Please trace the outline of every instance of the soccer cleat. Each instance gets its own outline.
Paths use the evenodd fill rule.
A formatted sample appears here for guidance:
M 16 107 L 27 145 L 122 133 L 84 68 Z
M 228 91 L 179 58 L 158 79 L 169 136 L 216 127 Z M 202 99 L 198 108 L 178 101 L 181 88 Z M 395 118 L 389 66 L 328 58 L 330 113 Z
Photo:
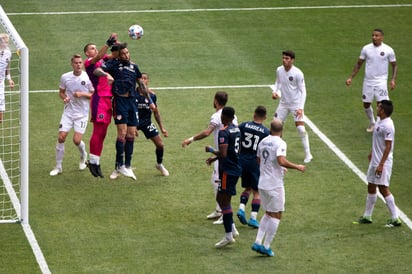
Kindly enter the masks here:
M 228 245 L 235 243 L 235 239 L 231 238 L 233 239 L 227 239 L 225 236 L 222 240 L 215 244 L 216 249 L 217 248 L 221 248 Z
M 250 218 L 248 222 L 247 221 L 248 226 L 258 229 L 256 228 L 259 228 L 259 222 L 255 219 Z
M 266 255 L 270 257 L 274 257 L 275 255 L 273 251 L 272 251 L 270 247 L 266 249 L 262 244 L 260 248 L 260 253 L 264 255 Z
M 313 158 L 314 157 L 310 154 L 309 154 L 305 156 L 304 163 L 310 163 Z
M 212 212 L 211 214 L 207 215 L 207 219 L 214 219 L 218 218 L 222 216 L 222 213 L 221 212 L 216 210 L 217 211 Z
M 120 175 L 120 174 L 117 170 L 116 168 L 111 174 L 109 177 L 109 178 L 113 180 L 118 178 Z
M 87 153 L 84 154 L 84 155 L 80 157 L 79 168 L 79 170 L 83 170 L 87 168 Z
M 375 125 L 374 124 L 370 124 L 366 130 L 366 132 L 373 132 L 374 131 L 374 127 Z
M 161 173 L 163 176 L 169 176 L 169 172 L 168 171 L 164 166 L 163 164 L 156 164 L 156 169 L 158 169 Z
M 97 164 L 90 163 L 89 161 L 86 162 L 88 169 L 89 167 L 89 170 L 94 177 L 98 177 L 99 175 L 97 169 Z
M 97 165 L 97 173 L 99 177 L 104 178 L 104 176 L 101 170 L 101 169 L 100 165 Z
M 395 227 L 401 226 L 402 223 L 400 219 L 398 218 L 394 219 L 389 219 L 386 225 L 384 226 L 386 227 L 390 227 L 388 228 Z
M 257 252 L 260 253 L 261 253 L 261 248 L 264 246 L 256 243 L 254 243 L 251 248 L 252 250 Z
M 232 224 L 232 234 L 233 238 L 237 238 L 239 235 L 239 233 L 234 224 Z
M 222 216 L 220 217 L 218 217 L 220 218 L 212 223 L 214 224 L 218 224 L 216 225 L 223 224 L 223 216 Z
M 52 171 L 49 172 L 50 176 L 55 176 L 62 173 L 62 168 L 55 167 Z
M 240 222 L 245 225 L 247 224 L 247 220 L 246 219 L 244 210 L 240 209 L 239 209 L 237 213 L 237 216 Z
M 372 222 L 372 218 L 369 216 L 361 216 L 358 221 L 359 224 L 371 224 Z
M 136 180 L 136 176 L 135 175 L 130 167 L 125 167 L 125 165 L 123 165 L 119 168 L 117 168 L 117 171 L 121 174 L 126 177 L 133 178 L 131 179 Z

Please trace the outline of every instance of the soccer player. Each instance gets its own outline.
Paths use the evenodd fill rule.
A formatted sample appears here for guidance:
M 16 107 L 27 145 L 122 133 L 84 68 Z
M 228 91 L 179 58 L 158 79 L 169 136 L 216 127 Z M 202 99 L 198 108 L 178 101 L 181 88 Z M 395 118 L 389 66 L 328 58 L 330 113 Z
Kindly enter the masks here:
M 117 41 L 117 33 L 112 33 L 109 38 L 99 51 L 94 43 L 87 43 L 84 48 L 84 52 L 87 58 L 84 62 L 85 69 L 94 87 L 95 91 L 91 98 L 91 121 L 93 125 L 93 129 L 89 144 L 90 149 L 88 166 L 90 171 L 94 177 L 104 177 L 100 165 L 100 158 L 103 148 L 105 138 L 107 134 L 107 130 L 112 118 L 112 94 L 111 90 L 112 86 L 106 77 L 98 77 L 93 74 L 94 70 L 105 62 L 111 59 L 117 58 L 118 53 L 113 46 Z M 110 46 L 112 49 L 112 54 L 108 55 L 106 53 Z
M 262 124 L 266 117 L 267 112 L 265 106 L 257 106 L 254 112 L 253 121 L 245 122 L 242 123 L 238 126 L 241 132 L 241 140 L 240 161 L 242 169 L 242 175 L 241 175 L 243 191 L 240 197 L 240 203 L 237 216 L 242 224 L 247 224 L 251 227 L 255 228 L 259 228 L 259 223 L 256 218 L 260 207 L 260 198 L 258 190 L 259 170 L 259 166 L 256 159 L 257 148 L 262 139 L 269 135 L 269 130 Z M 250 218 L 247 222 L 245 211 L 246 204 L 247 204 L 251 193 L 253 193 L 253 198 L 251 205 L 252 210 L 251 213 Z
M 387 44 L 383 43 L 384 37 L 384 33 L 382 29 L 375 29 L 372 33 L 372 43 L 365 45 L 362 49 L 358 60 L 353 69 L 352 73 L 346 81 L 346 85 L 351 86 L 353 78 L 357 74 L 365 61 L 366 61 L 365 70 L 365 74 L 363 82 L 362 95 L 363 104 L 366 115 L 369 120 L 369 125 L 366 131 L 372 133 L 376 122 L 371 104 L 375 97 L 377 103 L 383 100 L 389 100 L 387 79 L 388 81 L 388 70 L 389 64 L 391 64 L 392 70 L 392 75 L 390 83 L 390 89 L 393 90 L 396 84 L 397 68 L 396 58 L 394 50 Z
M 257 155 L 260 168 L 259 187 L 259 191 L 261 199 L 261 204 L 265 213 L 261 219 L 255 242 L 252 246 L 252 250 L 271 257 L 275 255 L 270 246 L 276 234 L 285 206 L 284 174 L 286 168 L 296 169 L 302 172 L 305 172 L 305 166 L 293 163 L 287 160 L 286 156 L 287 148 L 286 142 L 281 138 L 283 130 L 283 124 L 280 119 L 274 118 L 270 125 L 270 135 L 262 140 L 258 147 Z
M 50 173 L 51 176 L 55 176 L 62 173 L 62 165 L 65 149 L 64 143 L 69 132 L 73 127 L 74 130 L 73 141 L 79 150 L 80 154 L 80 158 L 79 169 L 83 171 L 86 167 L 87 155 L 85 144 L 82 140 L 82 137 L 85 132 L 88 123 L 89 109 L 89 100 L 94 92 L 94 88 L 86 72 L 83 71 L 83 61 L 81 55 L 76 54 L 72 56 L 71 61 L 72 71 L 65 73 L 61 76 L 59 88 L 59 97 L 63 100 L 64 106 L 64 110 L 60 121 L 57 144 L 56 147 L 56 166 Z
M 195 141 L 200 140 L 207 137 L 213 132 L 214 138 L 214 145 L 216 149 L 218 146 L 218 134 L 219 130 L 223 127 L 221 120 L 221 115 L 222 109 L 226 106 L 228 99 L 228 94 L 224 91 L 217 91 L 214 96 L 213 105 L 215 109 L 215 113 L 211 116 L 209 124 L 207 128 L 195 135 L 191 137 L 184 140 L 181 147 L 185 147 Z M 211 182 L 213 187 L 214 193 L 214 197 L 216 197 L 218 186 L 219 181 L 218 160 L 214 164 L 214 169 L 212 173 Z M 214 221 L 214 224 L 223 224 L 223 220 L 221 208 L 217 202 L 216 207 L 214 211 L 205 218 L 210 219 L 214 219 L 218 218 L 218 220 Z M 237 126 L 237 117 L 235 116 L 233 123 Z
M 127 47 L 127 43 L 121 43 L 118 45 L 119 57 L 104 63 L 101 67 L 95 69 L 94 74 L 97 76 L 106 76 L 109 81 L 113 81 L 112 87 L 113 99 L 113 112 L 114 119 L 117 129 L 116 154 L 115 169 L 110 176 L 110 179 L 116 179 L 121 174 L 134 180 L 137 179 L 131 167 L 131 163 L 133 152 L 135 135 L 138 122 L 138 112 L 135 101 L 136 95 L 136 82 L 145 96 L 150 100 L 145 86 L 142 80 L 142 75 L 137 64 L 131 61 L 129 51 Z
M 151 120 L 152 113 L 164 137 L 168 137 L 168 131 L 164 128 L 161 117 L 160 112 L 157 105 L 157 97 L 155 93 L 152 89 L 148 87 L 149 83 L 149 75 L 146 73 L 142 73 L 142 80 L 146 87 L 152 101 L 151 106 L 150 103 L 141 91 L 138 88 L 138 93 L 136 97 L 136 102 L 138 110 L 139 116 L 139 124 L 136 130 L 141 130 L 144 134 L 146 138 L 151 140 L 154 144 L 156 148 L 155 152 L 156 156 L 156 167 L 160 172 L 164 176 L 169 176 L 169 171 L 165 168 L 163 164 L 164 146 L 162 139 L 156 126 Z
M 306 89 L 304 75 L 302 71 L 294 65 L 295 57 L 295 52 L 288 50 L 282 52 L 282 66 L 279 66 L 276 71 L 276 80 L 273 87 L 272 98 L 275 100 L 280 98 L 280 101 L 276 110 L 274 117 L 280 119 L 284 123 L 289 113 L 293 114 L 296 127 L 302 142 L 305 153 L 304 163 L 309 163 L 313 158 L 313 157 L 310 151 L 309 137 L 304 124 L 304 109 L 306 98 Z M 279 97 L 278 89 L 283 94 Z
M 372 223 L 372 215 L 377 198 L 377 187 L 384 198 L 391 217 L 387 222 L 386 227 L 390 227 L 401 226 L 401 221 L 398 215 L 397 208 L 393 194 L 389 191 L 390 180 L 392 171 L 395 130 L 393 121 L 390 117 L 393 111 L 393 105 L 391 100 L 383 100 L 377 104 L 377 115 L 379 118 L 375 126 L 372 137 L 372 148 L 368 157 L 370 162 L 367 173 L 368 187 L 367 185 L 368 192 L 366 200 L 365 212 L 358 222 L 364 224 L 368 224 Z
M 236 186 L 238 179 L 241 174 L 241 167 L 239 161 L 240 137 L 240 130 L 233 122 L 235 115 L 235 110 L 231 107 L 223 107 L 221 114 L 221 121 L 224 127 L 218 132 L 218 149 L 215 150 L 212 146 L 206 146 L 205 148 L 206 152 L 212 153 L 215 157 L 209 157 L 205 162 L 210 165 L 217 160 L 219 160 L 219 164 L 218 168 L 219 172 L 219 180 L 218 191 L 216 196 L 216 200 L 222 210 L 225 235 L 222 240 L 216 243 L 215 247 L 220 248 L 235 242 L 235 239 L 239 234 L 233 221 L 233 213 L 231 205 L 231 197 L 236 194 Z
M 5 79 L 7 79 L 10 88 L 14 88 L 14 82 L 11 76 L 10 70 L 10 66 L 11 58 L 12 54 L 9 48 L 9 35 L 5 33 L 0 33 L 0 124 L 3 120 L 3 114 L 5 110 Z

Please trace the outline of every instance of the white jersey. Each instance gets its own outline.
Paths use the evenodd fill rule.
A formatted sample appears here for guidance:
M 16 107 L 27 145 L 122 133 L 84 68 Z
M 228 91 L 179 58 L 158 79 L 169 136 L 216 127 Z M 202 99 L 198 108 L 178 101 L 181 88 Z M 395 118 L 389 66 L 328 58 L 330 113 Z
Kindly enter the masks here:
M 210 119 L 209 125 L 215 126 L 214 127 L 214 132 L 213 130 L 214 138 L 214 146 L 217 150 L 219 146 L 218 138 L 218 134 L 219 132 L 223 127 L 223 123 L 222 125 L 221 118 L 222 108 L 221 108 L 212 115 Z M 237 117 L 235 116 L 233 123 L 234 125 L 238 125 Z
M 260 171 L 259 184 L 258 182 L 259 189 L 268 190 L 272 190 L 278 187 L 282 187 L 284 185 L 283 176 L 284 178 L 283 167 L 279 165 L 277 158 L 279 156 L 286 156 L 287 146 L 286 142 L 278 136 L 269 135 L 260 142 L 258 146 L 257 156 L 260 160 Z
M 359 59 L 366 60 L 364 83 L 370 85 L 377 85 L 384 84 L 386 85 L 388 77 L 388 67 L 390 62 L 396 62 L 396 58 L 394 50 L 388 45 L 383 43 L 379 46 L 375 46 L 372 42 L 362 48 Z
M 75 97 L 74 94 L 76 91 L 85 92 L 93 92 L 94 90 L 93 86 L 86 72 L 82 71 L 81 75 L 78 76 L 74 75 L 72 71 L 62 74 L 59 87 L 62 89 L 64 89 L 66 94 L 70 99 L 69 103 L 65 104 L 64 112 L 74 119 L 83 117 L 88 116 L 89 112 L 89 100 L 85 97 Z
M 0 50 L 0 81 L 4 81 L 6 75 L 5 74 L 7 68 L 11 60 L 11 56 L 12 56 L 11 52 L 7 47 L 6 49 Z
M 276 73 L 276 78 L 274 90 L 279 90 L 283 93 L 280 99 L 280 103 L 287 107 L 295 107 L 299 109 L 304 109 L 306 98 L 306 88 L 305 84 L 304 75 L 302 71 L 298 68 L 292 65 L 289 71 L 286 71 L 283 65 L 277 68 Z
M 386 146 L 385 141 L 392 141 L 391 149 L 387 159 L 384 165 L 392 166 L 393 158 L 394 141 L 395 133 L 395 129 L 393 121 L 390 117 L 383 119 L 379 119 L 375 125 L 372 141 L 372 151 L 371 166 L 376 167 L 378 166 L 381 160 Z

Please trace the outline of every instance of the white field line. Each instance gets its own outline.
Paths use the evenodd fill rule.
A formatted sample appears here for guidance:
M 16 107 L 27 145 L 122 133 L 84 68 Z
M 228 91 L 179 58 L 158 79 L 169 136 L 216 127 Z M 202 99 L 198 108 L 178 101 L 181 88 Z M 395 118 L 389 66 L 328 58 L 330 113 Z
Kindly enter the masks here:
M 325 6 L 311 6 L 289 7 L 266 7 L 244 8 L 220 8 L 212 9 L 214 8 L 196 9 L 182 9 L 160 10 L 138 10 L 116 11 L 89 11 L 57 12 L 31 12 L 11 13 L 7 13 L 8 16 L 29 15 L 57 15 L 90 14 L 114 14 L 137 13 L 165 13 L 204 12 L 216 12 L 239 11 L 262 11 L 283 10 L 326 9 L 344 9 L 367 8 L 391 8 L 408 7 L 412 7 L 412 4 L 384 4 L 380 5 L 376 4 L 377 5 L 345 5 L 331 6 L 333 5 Z

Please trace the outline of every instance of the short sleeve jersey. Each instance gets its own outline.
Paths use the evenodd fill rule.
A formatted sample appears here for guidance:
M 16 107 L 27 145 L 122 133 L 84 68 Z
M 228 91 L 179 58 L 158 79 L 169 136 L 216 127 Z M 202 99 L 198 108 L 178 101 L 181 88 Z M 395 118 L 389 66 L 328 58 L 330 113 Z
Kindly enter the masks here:
M 390 117 L 380 120 L 379 119 L 375 125 L 372 140 L 372 153 L 371 164 L 374 168 L 378 166 L 382 157 L 386 146 L 385 141 L 391 141 L 392 143 L 391 149 L 387 159 L 384 165 L 388 165 L 392 166 L 393 158 L 394 141 L 395 133 L 395 129 L 393 121 Z
M 77 91 L 85 92 L 86 93 L 94 91 L 94 88 L 86 72 L 82 71 L 82 73 L 78 76 L 74 75 L 72 71 L 66 73 L 61 76 L 59 88 L 64 89 L 66 94 L 70 99 L 69 103 L 65 104 L 64 111 L 68 114 L 74 119 L 83 117 L 88 116 L 89 112 L 89 99 L 82 97 L 75 97 L 74 94 Z
M 259 123 L 253 121 L 248 122 L 244 122 L 239 125 L 239 127 L 241 134 L 241 143 L 240 158 L 247 160 L 252 160 L 256 159 L 258 145 L 263 139 L 269 135 L 269 131 L 266 127 Z
M 0 50 L 0 81 L 3 81 L 5 78 L 5 72 L 10 62 L 11 58 L 11 51 L 7 48 L 8 49 Z
M 114 59 L 102 64 L 102 69 L 110 74 L 114 78 L 114 82 L 112 86 L 112 91 L 113 95 L 124 95 L 129 93 L 129 96 L 134 97 L 137 95 L 136 89 L 136 85 L 137 79 L 141 78 L 142 75 L 137 64 L 130 62 L 121 62 L 116 59 Z
M 223 125 L 221 121 L 221 117 L 222 109 L 220 109 L 213 114 L 210 119 L 209 125 L 212 125 L 214 128 L 213 135 L 214 133 L 214 144 L 215 148 L 218 148 L 219 143 L 218 142 L 218 135 L 219 131 L 223 128 Z M 238 125 L 238 121 L 236 115 L 233 121 L 231 122 L 235 125 Z
M 284 185 L 283 176 L 284 178 L 283 169 L 279 164 L 277 158 L 279 156 L 286 156 L 287 148 L 287 143 L 278 136 L 269 135 L 269 136 L 263 139 L 258 146 L 258 150 L 257 155 L 260 160 L 260 167 L 259 188 L 266 190 L 271 190 Z
M 279 66 L 276 71 L 276 75 L 275 90 L 281 90 L 282 94 L 280 101 L 281 104 L 287 107 L 297 107 L 300 109 L 304 109 L 306 98 L 306 89 L 304 75 L 302 71 L 298 68 L 294 66 L 291 67 L 289 71 L 285 70 L 284 66 Z
M 396 58 L 394 50 L 388 45 L 383 43 L 379 46 L 375 46 L 372 42 L 362 48 L 359 59 L 365 60 L 365 73 L 364 82 L 371 85 L 375 85 L 386 84 L 388 77 L 388 68 L 390 62 L 396 62 Z
M 111 86 L 108 82 L 107 77 L 100 76 L 95 76 L 93 73 L 95 69 L 102 66 L 102 64 L 108 60 L 108 55 L 104 55 L 102 59 L 95 63 L 94 64 L 91 62 L 92 58 L 89 58 L 84 61 L 84 65 L 86 72 L 88 75 L 93 85 L 95 90 L 100 97 L 111 97 L 112 95 Z
M 145 125 L 149 125 L 152 123 L 151 120 L 152 111 L 150 108 L 150 103 L 148 99 L 144 96 L 138 93 L 136 97 L 136 102 L 138 110 L 139 116 L 139 127 L 144 127 Z M 157 97 L 154 93 L 149 93 L 152 101 L 157 107 Z
M 229 125 L 220 130 L 218 135 L 218 139 L 219 145 L 228 145 L 227 152 L 227 156 L 224 158 L 219 158 L 219 170 L 224 172 L 230 175 L 237 176 L 241 176 L 241 167 L 239 161 L 240 131 L 238 127 L 233 124 L 229 124 Z

